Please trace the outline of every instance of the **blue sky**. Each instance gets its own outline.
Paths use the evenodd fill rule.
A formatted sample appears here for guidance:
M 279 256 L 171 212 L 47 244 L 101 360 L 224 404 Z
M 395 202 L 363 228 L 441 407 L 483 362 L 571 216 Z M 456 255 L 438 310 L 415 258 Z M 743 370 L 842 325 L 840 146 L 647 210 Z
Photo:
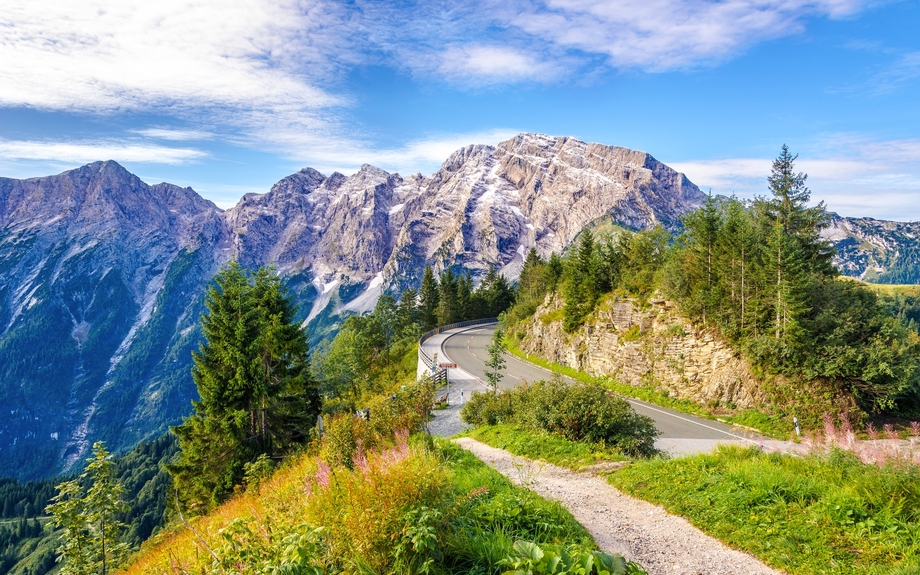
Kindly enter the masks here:
M 364 162 L 404 174 L 434 172 L 451 151 L 470 143 L 495 143 L 524 130 L 644 150 L 685 173 L 705 190 L 748 197 L 764 193 L 770 162 L 784 142 L 800 155 L 799 168 L 809 173 L 813 197 L 843 215 L 920 221 L 920 3 L 914 1 L 828 0 L 477 0 L 433 2 L 289 0 L 265 2 L 90 0 L 75 2 L 33 0 L 0 6 L 0 175 L 21 178 L 57 173 L 98 159 L 115 159 L 150 183 L 166 181 L 193 188 L 222 207 L 230 207 L 246 192 L 266 192 L 275 181 L 305 166 L 351 174 Z

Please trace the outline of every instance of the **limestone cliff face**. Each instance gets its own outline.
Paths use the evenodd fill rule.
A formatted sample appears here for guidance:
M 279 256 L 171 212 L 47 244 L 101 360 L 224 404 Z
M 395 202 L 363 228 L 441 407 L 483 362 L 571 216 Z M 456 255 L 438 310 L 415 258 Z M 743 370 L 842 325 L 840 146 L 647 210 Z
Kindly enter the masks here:
M 621 382 L 636 386 L 649 385 L 674 397 L 692 401 L 717 414 L 731 415 L 745 409 L 755 409 L 768 414 L 785 417 L 790 426 L 794 414 L 806 425 L 821 426 L 821 415 L 847 413 L 852 421 L 860 421 L 865 415 L 857 406 L 852 396 L 841 392 L 841 386 L 825 380 L 793 384 L 781 376 L 756 377 L 747 361 L 729 344 L 709 332 L 697 329 L 679 314 L 673 303 L 655 298 L 645 305 L 631 299 L 611 297 L 603 302 L 582 328 L 569 335 L 562 330 L 563 304 L 560 298 L 549 297 L 531 319 L 515 329 L 523 336 L 519 346 L 524 352 L 598 376 L 611 376 Z
M 613 376 L 619 381 L 633 385 L 653 385 L 668 392 L 671 396 L 725 409 L 760 408 L 769 401 L 762 385 L 754 376 L 748 363 L 724 342 L 705 332 L 695 330 L 691 324 L 679 316 L 671 303 L 664 300 L 653 300 L 648 307 L 641 307 L 634 300 L 615 298 L 603 302 L 587 324 L 573 334 L 566 334 L 562 328 L 562 302 L 556 297 L 540 307 L 532 319 L 521 328 L 524 337 L 519 346 L 527 353 L 598 376 Z
M 332 301 L 339 301 L 341 311 L 367 311 L 382 292 L 417 286 L 425 265 L 431 265 L 439 272 L 450 267 L 467 269 L 476 279 L 493 266 L 511 279 L 516 279 L 527 251 L 533 246 L 544 257 L 561 252 L 586 225 L 605 217 L 626 227 L 643 228 L 660 223 L 674 229 L 681 214 L 700 205 L 705 195 L 682 175 L 643 152 L 539 134 L 522 134 L 497 146 L 471 145 L 454 152 L 429 178 L 418 174 L 406 178 L 366 165 L 350 177 L 336 173 L 327 177 L 309 167 L 280 181 L 266 194 L 249 194 L 224 214 L 236 257 L 247 263 L 273 262 L 284 274 L 301 274 L 316 289 L 309 317 L 314 318 Z

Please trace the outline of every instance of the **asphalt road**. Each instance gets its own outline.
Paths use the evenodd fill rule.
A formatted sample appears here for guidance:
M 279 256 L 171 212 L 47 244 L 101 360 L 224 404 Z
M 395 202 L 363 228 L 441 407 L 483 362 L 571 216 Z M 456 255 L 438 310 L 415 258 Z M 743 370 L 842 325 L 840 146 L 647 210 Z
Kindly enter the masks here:
M 753 441 L 732 427 L 636 400 L 629 400 L 636 411 L 653 419 L 664 440 L 703 440 L 707 446 L 714 441 Z M 496 326 L 492 324 L 469 329 L 448 337 L 442 344 L 442 353 L 461 368 L 482 381 L 486 381 L 484 364 L 488 357 L 486 347 L 490 342 Z M 553 374 L 542 368 L 506 354 L 506 366 L 503 379 L 499 387 L 505 389 L 517 386 L 527 381 L 532 382 L 551 378 Z

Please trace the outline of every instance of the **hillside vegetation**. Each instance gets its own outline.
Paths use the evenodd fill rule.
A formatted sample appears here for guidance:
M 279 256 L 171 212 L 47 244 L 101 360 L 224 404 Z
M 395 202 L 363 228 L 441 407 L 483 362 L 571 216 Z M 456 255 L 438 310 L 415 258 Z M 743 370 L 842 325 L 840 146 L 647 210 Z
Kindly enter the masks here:
M 860 283 L 840 278 L 831 263 L 833 252 L 819 234 L 829 219 L 822 203 L 812 208 L 804 174 L 794 172 L 794 158 L 784 146 L 769 179 L 772 197 L 745 202 L 732 198 L 720 202 L 710 197 L 702 208 L 683 217 L 683 231 L 675 237 L 661 228 L 598 239 L 587 229 L 563 260 L 555 256 L 544 262 L 532 250 L 524 263 L 516 306 L 505 315 L 511 329 L 530 316 L 551 292 L 563 297 L 565 304 L 558 316 L 545 320 L 561 320 L 566 331 L 572 332 L 589 320 L 598 303 L 610 293 L 645 301 L 657 294 L 677 303 L 681 313 L 700 329 L 711 331 L 730 344 L 749 361 L 762 380 L 778 378 L 782 385 L 801 388 L 830 386 L 853 397 L 866 413 L 904 414 L 917 409 L 920 386 L 920 337 L 916 330 L 917 305 L 912 296 L 882 297 Z
M 56 571 L 60 566 L 56 561 L 62 531 L 54 526 L 45 510 L 55 493 L 55 486 L 59 481 L 45 480 L 21 483 L 14 480 L 0 480 L 0 500 L 4 501 L 0 524 L 0 572 L 12 575 L 39 575 Z M 161 528 L 169 514 L 168 503 L 172 493 L 170 478 L 164 465 L 176 456 L 178 444 L 172 435 L 167 434 L 155 440 L 138 444 L 134 449 L 114 459 L 114 475 L 125 490 L 123 498 L 129 508 L 118 515 L 117 520 L 126 526 L 121 538 L 128 546 L 137 547 Z
M 468 453 L 447 442 L 434 444 L 422 437 L 408 438 L 408 428 L 419 429 L 426 419 L 431 394 L 422 387 L 404 390 L 386 418 L 367 421 L 346 413 L 331 419 L 326 436 L 283 464 L 270 478 L 250 483 L 249 488 L 215 510 L 149 542 L 127 570 L 127 574 L 232 573 L 444 573 L 498 574 L 520 566 L 532 573 L 578 573 L 560 568 L 564 560 L 552 571 L 540 566 L 540 556 L 568 558 L 589 566 L 587 573 L 643 573 L 616 556 L 600 553 L 582 527 L 558 503 L 550 503 L 528 491 L 517 488 Z

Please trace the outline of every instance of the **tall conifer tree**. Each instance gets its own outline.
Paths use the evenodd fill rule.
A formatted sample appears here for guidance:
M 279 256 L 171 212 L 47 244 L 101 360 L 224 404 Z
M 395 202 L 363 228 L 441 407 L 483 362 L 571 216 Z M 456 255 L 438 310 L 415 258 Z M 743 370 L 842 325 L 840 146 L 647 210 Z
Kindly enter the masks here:
M 320 407 L 318 389 L 310 373 L 306 335 L 294 319 L 295 310 L 278 277 L 272 270 L 260 269 L 251 276 L 235 261 L 227 265 L 216 277 L 207 294 L 206 313 L 202 315 L 202 330 L 206 340 L 193 355 L 194 364 L 192 372 L 200 398 L 194 404 L 194 413 L 172 431 L 179 437 L 181 451 L 178 461 L 169 468 L 177 488 L 185 501 L 205 510 L 227 498 L 243 477 L 243 466 L 261 455 L 279 456 L 305 440 Z
M 440 294 L 437 281 L 431 266 L 426 266 L 424 272 L 422 281 L 419 292 L 418 313 L 422 331 L 427 331 L 438 326 L 438 308 L 440 301 Z

